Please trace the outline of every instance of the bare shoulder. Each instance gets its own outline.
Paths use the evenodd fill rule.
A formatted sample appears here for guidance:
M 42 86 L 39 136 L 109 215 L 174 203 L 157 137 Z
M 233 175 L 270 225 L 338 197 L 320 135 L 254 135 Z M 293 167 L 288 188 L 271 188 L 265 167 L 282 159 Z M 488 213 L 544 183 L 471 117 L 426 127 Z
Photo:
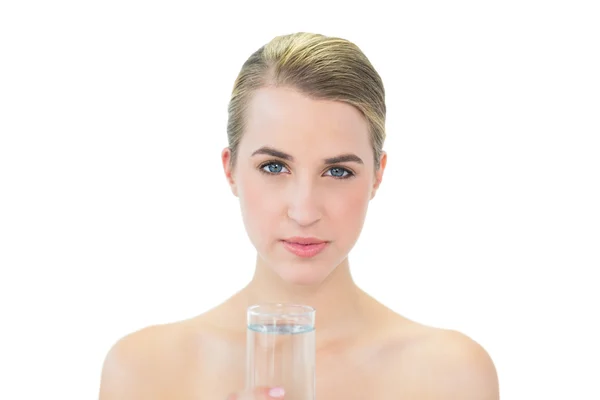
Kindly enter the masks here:
M 409 337 L 395 343 L 388 362 L 389 369 L 386 374 L 393 381 L 397 382 L 396 387 L 399 393 L 410 398 L 443 400 L 448 399 L 460 399 L 495 400 L 499 399 L 499 391 L 497 373 L 493 362 L 487 351 L 477 342 L 463 333 L 453 330 L 441 329 L 414 324 L 413 332 Z
M 147 399 L 158 398 L 169 381 L 169 371 L 176 370 L 184 360 L 180 356 L 182 348 L 185 344 L 185 334 L 189 325 L 188 320 L 169 324 L 149 326 L 126 335 L 120 339 L 111 347 L 106 356 L 103 365 L 100 386 L 100 400 L 132 399 L 143 398 Z

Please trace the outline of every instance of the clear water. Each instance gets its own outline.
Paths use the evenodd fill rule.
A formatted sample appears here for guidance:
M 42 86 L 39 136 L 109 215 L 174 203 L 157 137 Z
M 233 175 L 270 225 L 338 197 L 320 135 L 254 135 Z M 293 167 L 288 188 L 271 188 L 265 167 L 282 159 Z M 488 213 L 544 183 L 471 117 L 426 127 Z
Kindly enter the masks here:
M 313 331 L 315 329 L 309 325 L 274 325 L 256 324 L 248 325 L 248 329 L 258 333 L 273 334 L 292 334 L 305 333 Z
M 247 327 L 247 387 L 266 386 L 282 386 L 286 391 L 286 400 L 315 400 L 315 329 L 309 325 L 294 325 L 254 324 Z

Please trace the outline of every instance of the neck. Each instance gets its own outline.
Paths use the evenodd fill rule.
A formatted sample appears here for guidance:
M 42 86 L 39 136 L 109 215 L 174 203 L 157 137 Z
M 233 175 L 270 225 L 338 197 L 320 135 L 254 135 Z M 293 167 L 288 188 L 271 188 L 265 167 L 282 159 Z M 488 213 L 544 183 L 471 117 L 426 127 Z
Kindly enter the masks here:
M 239 299 L 245 307 L 254 304 L 266 302 L 292 303 L 307 305 L 316 309 L 316 317 L 315 326 L 319 333 L 319 342 L 328 342 L 340 339 L 356 333 L 363 325 L 365 302 L 368 296 L 357 287 L 350 272 L 349 263 L 347 257 L 320 285 L 312 286 L 291 284 L 284 281 L 258 258 L 255 273 L 252 280 L 239 294 Z

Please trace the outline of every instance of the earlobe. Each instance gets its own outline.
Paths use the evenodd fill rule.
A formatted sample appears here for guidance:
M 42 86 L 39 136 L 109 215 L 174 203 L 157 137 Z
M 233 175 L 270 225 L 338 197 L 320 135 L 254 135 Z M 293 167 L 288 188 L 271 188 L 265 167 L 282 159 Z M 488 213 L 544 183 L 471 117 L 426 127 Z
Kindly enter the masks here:
M 222 152 L 221 156 L 222 160 L 222 164 L 227 181 L 234 196 L 238 197 L 237 186 L 234 177 L 231 160 L 232 153 L 230 148 L 226 147 Z

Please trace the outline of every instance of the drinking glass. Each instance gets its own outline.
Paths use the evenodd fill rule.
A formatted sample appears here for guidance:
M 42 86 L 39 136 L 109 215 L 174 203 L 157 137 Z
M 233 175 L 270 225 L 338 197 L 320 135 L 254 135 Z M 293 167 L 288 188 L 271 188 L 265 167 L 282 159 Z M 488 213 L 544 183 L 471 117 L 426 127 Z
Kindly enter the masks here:
M 259 386 L 280 387 L 284 388 L 286 400 L 315 400 L 315 361 L 316 356 L 315 341 L 315 309 L 305 305 L 272 303 L 253 305 L 247 309 L 247 347 L 246 388 L 251 389 Z

